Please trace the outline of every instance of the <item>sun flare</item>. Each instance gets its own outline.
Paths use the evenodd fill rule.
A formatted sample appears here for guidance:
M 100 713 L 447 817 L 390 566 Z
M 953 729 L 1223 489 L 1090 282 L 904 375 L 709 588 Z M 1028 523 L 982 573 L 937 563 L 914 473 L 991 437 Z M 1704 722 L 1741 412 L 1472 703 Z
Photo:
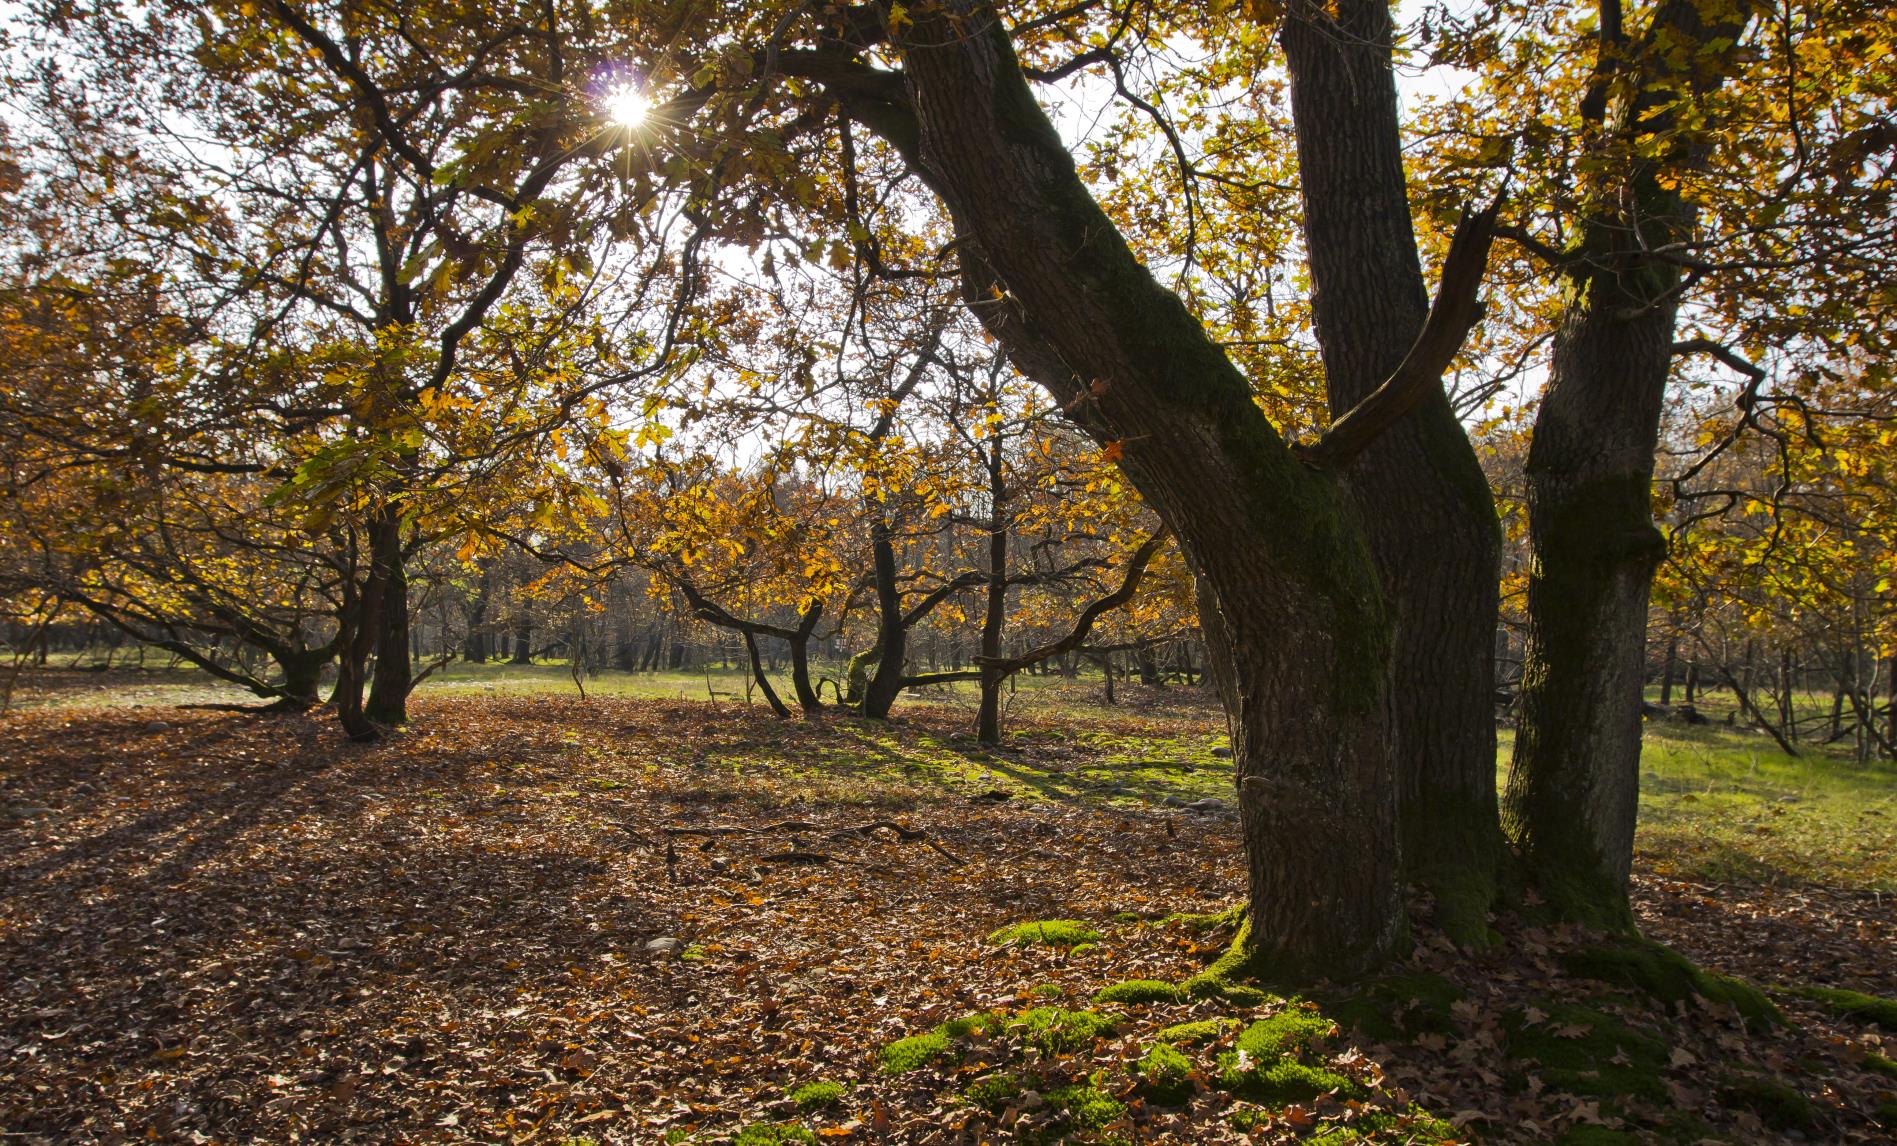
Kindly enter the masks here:
M 650 101 L 640 90 L 629 84 L 615 89 L 607 95 L 604 104 L 607 115 L 617 125 L 628 128 L 638 127 L 644 122 L 651 109 Z

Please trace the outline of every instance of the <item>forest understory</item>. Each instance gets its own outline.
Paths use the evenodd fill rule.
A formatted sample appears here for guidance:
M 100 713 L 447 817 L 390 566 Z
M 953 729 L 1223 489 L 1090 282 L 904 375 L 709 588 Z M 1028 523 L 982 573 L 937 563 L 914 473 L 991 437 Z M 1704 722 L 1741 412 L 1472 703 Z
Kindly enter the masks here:
M 344 744 L 326 719 L 185 708 L 45 709 L 12 715 L 0 732 L 0 1131 L 22 1143 L 297 1141 L 563 1143 L 878 1141 L 1878 1142 L 1892 1134 L 1897 1015 L 1791 993 L 1811 985 L 1897 998 L 1897 905 L 1877 890 L 1707 881 L 1641 863 L 1635 895 L 1643 929 L 1712 973 L 1738 974 L 1766 989 L 1780 1014 L 1747 1013 L 1746 996 L 1646 950 L 1604 948 L 1594 936 L 1498 918 L 1501 946 L 1459 953 L 1420 926 L 1411 959 L 1352 995 L 1316 990 L 1308 1000 L 1195 998 L 1177 988 L 1221 953 L 1230 935 L 1213 916 L 1242 898 L 1237 822 L 1214 794 L 1226 781 L 1213 711 L 1139 706 L 1077 724 L 1021 719 L 1008 748 L 978 751 L 953 707 L 909 707 L 898 722 L 780 722 L 730 703 L 539 697 L 423 700 L 410 729 L 372 746 Z M 1019 930 L 1013 943 L 997 929 L 1054 919 L 1082 926 Z

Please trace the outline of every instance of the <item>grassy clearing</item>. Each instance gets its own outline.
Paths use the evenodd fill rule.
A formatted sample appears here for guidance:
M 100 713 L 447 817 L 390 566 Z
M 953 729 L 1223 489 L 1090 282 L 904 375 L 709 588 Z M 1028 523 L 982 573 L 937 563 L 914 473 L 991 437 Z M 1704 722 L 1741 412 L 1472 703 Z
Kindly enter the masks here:
M 992 751 L 972 741 L 973 691 L 951 685 L 905 701 L 896 726 L 837 719 L 825 737 L 786 736 L 679 746 L 681 761 L 698 770 L 704 791 L 747 788 L 746 769 L 765 768 L 800 785 L 803 798 L 860 803 L 868 791 L 918 798 L 997 793 L 1013 798 L 1139 806 L 1230 796 L 1230 761 L 1213 754 L 1226 742 L 1215 704 L 1199 689 L 1124 689 L 1130 704 L 1104 705 L 1097 678 L 1022 677 L 1010 699 L 1008 742 Z M 1897 765 L 1860 765 L 1841 752 L 1809 744 L 1796 759 L 1780 751 L 1766 735 L 1723 723 L 1722 694 L 1704 694 L 1700 706 L 1712 722 L 1698 727 L 1656 720 L 1646 727 L 1638 849 L 1663 874 L 1712 881 L 1745 880 L 1775 884 L 1813 883 L 1897 893 Z M 28 673 L 18 699 L 22 707 L 150 706 L 250 700 L 248 695 L 189 670 L 152 667 L 143 671 Z M 419 689 L 420 698 L 577 695 L 565 663 L 453 665 L 430 677 Z M 586 681 L 588 696 L 697 701 L 762 709 L 762 701 L 748 700 L 745 674 L 734 671 L 642 673 L 606 672 Z M 1513 733 L 1500 731 L 1498 781 L 1505 776 Z
M 1651 721 L 1646 728 L 1637 849 L 1663 873 L 1719 882 L 1738 879 L 1773 884 L 1812 883 L 1885 892 L 1897 891 L 1897 767 L 1887 763 L 1861 765 L 1846 756 L 1809 745 L 1798 758 L 1788 756 L 1762 734 L 1722 725 L 1686 726 Z

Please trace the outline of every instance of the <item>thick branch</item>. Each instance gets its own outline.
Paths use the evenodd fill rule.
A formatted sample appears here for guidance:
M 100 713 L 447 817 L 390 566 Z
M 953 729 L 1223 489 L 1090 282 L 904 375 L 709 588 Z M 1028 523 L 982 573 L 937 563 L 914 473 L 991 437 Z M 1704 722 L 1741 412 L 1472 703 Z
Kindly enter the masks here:
M 1335 421 L 1316 443 L 1295 448 L 1302 461 L 1318 468 L 1342 468 L 1356 458 L 1376 437 L 1414 407 L 1437 386 L 1482 313 L 1478 295 L 1502 199 L 1499 195 L 1487 208 L 1461 215 L 1446 257 L 1438 290 L 1423 328 L 1398 368 L 1373 392 Z

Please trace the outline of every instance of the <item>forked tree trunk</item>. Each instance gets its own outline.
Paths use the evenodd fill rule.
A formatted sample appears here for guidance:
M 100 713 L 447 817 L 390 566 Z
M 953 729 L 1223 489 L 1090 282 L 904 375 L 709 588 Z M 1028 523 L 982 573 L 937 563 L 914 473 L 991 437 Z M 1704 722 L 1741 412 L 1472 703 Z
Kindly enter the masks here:
M 340 618 L 343 631 L 338 645 L 339 675 L 332 697 L 341 726 L 350 739 L 364 742 L 376 740 L 381 730 L 365 713 L 364 704 L 369 658 L 375 647 L 377 626 L 374 620 L 380 616 L 385 574 L 372 560 L 359 586 L 353 576 L 345 580 L 343 605 Z
M 1399 791 L 1399 831 L 1406 875 L 1434 894 L 1437 923 L 1458 942 L 1485 942 L 1502 849 L 1495 780 L 1494 657 L 1500 535 L 1492 494 L 1468 437 L 1439 385 L 1420 404 L 1379 436 L 1346 471 L 1395 620 L 1392 697 Z M 1332 16 L 1303 0 L 1291 6 L 1280 33 L 1290 72 L 1315 328 L 1324 363 L 1330 412 L 1335 419 L 1359 404 L 1396 370 L 1422 329 L 1430 307 L 1407 200 L 1391 53 L 1391 12 L 1384 0 L 1338 0 Z
M 993 6 L 947 0 L 910 9 L 898 43 L 907 82 L 850 62 L 785 57 L 786 67 L 812 67 L 852 115 L 905 151 L 954 216 L 969 304 L 1015 359 L 1098 442 L 1119 442 L 1124 472 L 1173 529 L 1206 587 L 1200 609 L 1216 616 L 1213 656 L 1236 704 L 1228 708 L 1249 874 L 1249 916 L 1241 950 L 1246 971 L 1280 982 L 1348 977 L 1384 962 L 1403 942 L 1404 919 L 1398 885 L 1393 765 L 1387 733 L 1389 629 L 1373 560 L 1348 498 L 1335 478 L 1300 465 L 1253 401 L 1251 387 L 1177 298 L 1156 282 L 1085 189 L 1062 139 L 1030 92 Z
M 1593 926 L 1630 930 L 1635 926 L 1628 897 L 1638 787 L 1646 627 L 1652 576 L 1666 549 L 1651 516 L 1651 484 L 1660 415 L 1673 353 L 1679 269 L 1648 252 L 1691 238 L 1696 210 L 1667 184 L 1696 161 L 1695 127 L 1670 137 L 1679 120 L 1671 101 L 1716 87 L 1730 67 L 1729 52 L 1748 21 L 1742 5 L 1705 9 L 1695 0 L 1664 0 L 1638 42 L 1604 47 L 1603 60 L 1626 60 L 1619 106 L 1604 130 L 1608 157 L 1585 194 L 1596 212 L 1581 225 L 1579 247 L 1562 265 L 1566 298 L 1527 462 L 1527 504 L 1533 560 L 1527 595 L 1528 641 L 1516 751 L 1504 798 L 1504 821 L 1533 881 L 1557 917 Z M 1617 148 L 1637 159 L 1612 159 Z

